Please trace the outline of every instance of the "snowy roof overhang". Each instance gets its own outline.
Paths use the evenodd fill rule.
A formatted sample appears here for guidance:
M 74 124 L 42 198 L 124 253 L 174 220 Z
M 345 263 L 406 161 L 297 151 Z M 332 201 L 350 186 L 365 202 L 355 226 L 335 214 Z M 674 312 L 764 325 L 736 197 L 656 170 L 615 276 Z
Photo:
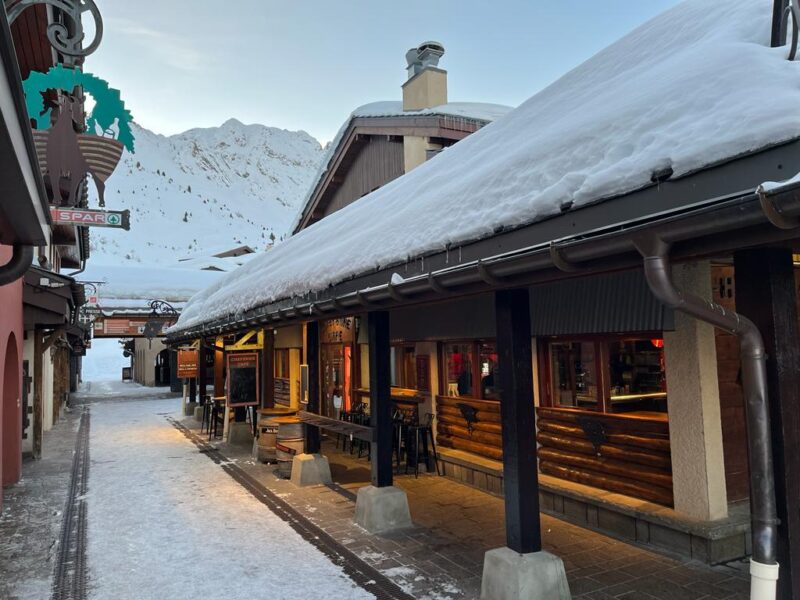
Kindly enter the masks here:
M 754 192 L 761 182 L 779 180 L 800 171 L 800 64 L 786 61 L 786 48 L 769 48 L 772 5 L 768 0 L 743 0 L 719 12 L 711 0 L 689 0 L 653 19 L 546 88 L 504 118 L 484 128 L 420 167 L 304 230 L 193 297 L 169 336 L 178 339 L 217 329 L 235 330 L 256 323 L 281 322 L 353 313 L 564 276 L 555 264 L 579 263 L 578 269 L 616 269 L 639 265 L 631 237 L 644 229 L 666 236 L 683 258 L 794 235 L 770 226 Z M 796 195 L 790 193 L 782 210 L 793 212 Z

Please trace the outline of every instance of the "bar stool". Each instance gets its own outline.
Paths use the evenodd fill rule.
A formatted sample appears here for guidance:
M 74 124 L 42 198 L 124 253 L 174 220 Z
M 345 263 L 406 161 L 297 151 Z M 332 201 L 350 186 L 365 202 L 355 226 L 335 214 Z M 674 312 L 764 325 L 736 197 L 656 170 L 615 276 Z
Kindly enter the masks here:
M 214 439 L 222 436 L 218 432 L 218 427 L 221 422 L 224 426 L 224 418 L 225 408 L 222 400 L 215 398 L 211 400 L 212 405 L 209 428 L 209 441 L 212 437 L 212 432 Z
M 210 432 L 211 426 L 211 403 L 209 395 L 204 395 L 202 402 L 202 410 L 201 433 L 207 428 L 208 432 Z
M 415 478 L 417 478 L 419 471 L 420 445 L 423 446 L 424 459 L 426 464 L 426 470 L 430 459 L 428 440 L 430 440 L 430 447 L 435 464 L 437 475 L 440 475 L 440 470 L 436 448 L 433 433 L 433 423 L 434 415 L 427 412 L 425 422 L 426 423 L 409 426 L 407 440 L 412 442 L 414 446 L 414 470 Z M 408 473 L 408 447 L 407 449 L 406 474 Z

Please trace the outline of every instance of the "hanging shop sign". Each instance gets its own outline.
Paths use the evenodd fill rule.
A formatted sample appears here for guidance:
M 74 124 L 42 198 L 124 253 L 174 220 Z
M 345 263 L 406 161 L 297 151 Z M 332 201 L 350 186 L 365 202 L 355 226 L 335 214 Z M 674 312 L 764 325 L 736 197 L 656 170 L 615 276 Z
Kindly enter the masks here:
M 54 224 L 62 224 L 88 226 L 119 228 L 130 230 L 130 210 L 118 211 L 107 211 L 83 209 L 75 209 L 51 207 L 50 212 Z
M 91 175 L 97 190 L 100 207 L 104 206 L 105 182 L 117 166 L 125 149 L 132 153 L 134 149 L 134 138 L 131 127 L 132 117 L 121 99 L 119 91 L 110 87 L 107 82 L 78 68 L 57 64 L 44 73 L 33 71 L 23 83 L 28 113 L 36 123 L 33 133 L 38 158 L 43 176 L 49 181 L 52 196 L 51 201 L 55 205 L 76 206 L 78 198 L 78 190 L 86 175 Z M 87 116 L 84 111 L 85 103 L 82 95 L 74 95 L 76 87 L 94 99 L 95 105 Z M 57 102 L 49 106 L 45 106 L 45 96 L 49 89 L 59 91 Z
M 198 351 L 194 349 L 190 350 L 178 350 L 178 364 L 177 377 L 180 379 L 198 378 Z
M 259 404 L 259 380 L 258 367 L 259 357 L 258 353 L 232 353 L 227 356 L 228 380 L 228 391 L 227 400 L 230 407 L 254 406 Z

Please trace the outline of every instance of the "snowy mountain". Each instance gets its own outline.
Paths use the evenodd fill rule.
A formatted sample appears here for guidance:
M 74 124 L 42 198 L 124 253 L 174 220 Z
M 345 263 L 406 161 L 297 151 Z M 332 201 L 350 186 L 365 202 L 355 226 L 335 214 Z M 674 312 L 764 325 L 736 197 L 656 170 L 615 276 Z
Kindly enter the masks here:
M 134 124 L 135 154 L 127 152 L 106 184 L 106 207 L 111 210 L 129 209 L 131 213 L 131 231 L 94 228 L 91 233 L 91 262 L 95 264 L 150 264 L 175 265 L 179 257 L 202 254 L 212 249 L 225 248 L 246 244 L 260 251 L 286 234 L 298 208 L 317 170 L 323 152 L 319 142 L 304 131 L 293 132 L 261 125 L 245 125 L 232 118 L 217 128 L 193 129 L 167 138 Z M 90 206 L 97 207 L 97 199 L 90 199 Z

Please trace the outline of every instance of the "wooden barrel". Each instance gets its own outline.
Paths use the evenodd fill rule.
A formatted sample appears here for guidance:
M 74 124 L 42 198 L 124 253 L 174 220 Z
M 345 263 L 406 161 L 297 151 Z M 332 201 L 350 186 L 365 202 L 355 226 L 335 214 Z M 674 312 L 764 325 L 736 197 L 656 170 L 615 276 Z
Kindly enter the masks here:
M 260 419 L 258 429 L 259 433 L 257 442 L 258 446 L 258 460 L 262 462 L 275 462 L 276 458 L 276 441 L 279 428 L 279 424 L 276 422 L 277 418 L 274 417 L 270 418 L 264 418 Z
M 291 476 L 292 463 L 294 456 L 303 452 L 304 446 L 303 425 L 299 418 L 295 417 L 277 417 L 279 418 L 270 419 L 277 423 L 278 427 L 275 446 L 276 452 L 276 458 L 278 465 L 278 471 L 281 476 L 287 478 Z

